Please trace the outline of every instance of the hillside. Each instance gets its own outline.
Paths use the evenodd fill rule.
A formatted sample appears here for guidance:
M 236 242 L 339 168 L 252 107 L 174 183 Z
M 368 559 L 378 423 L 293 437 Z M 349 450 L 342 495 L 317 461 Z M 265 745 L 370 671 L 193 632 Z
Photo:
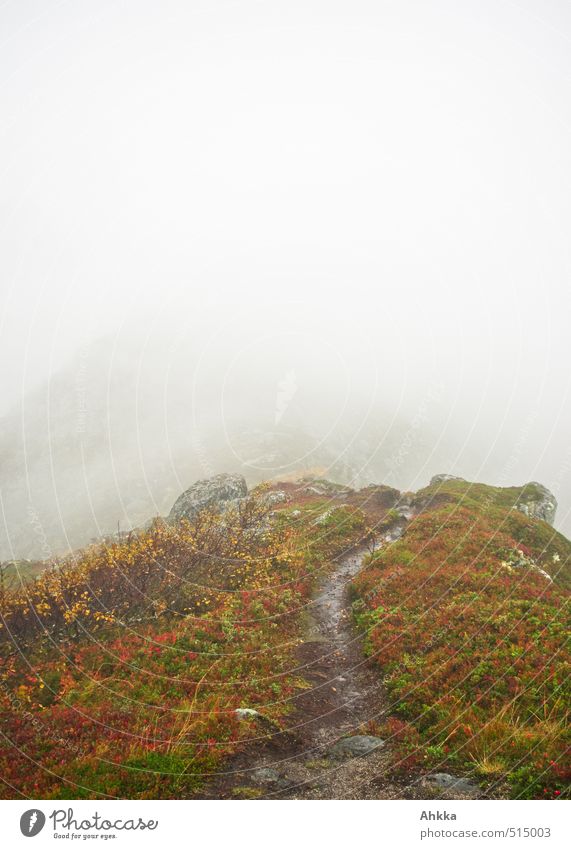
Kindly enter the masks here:
M 382 730 L 395 734 L 405 763 L 418 762 L 419 756 L 441 767 L 466 769 L 485 780 L 489 792 L 503 791 L 517 797 L 560 795 L 569 776 L 569 747 L 566 706 L 569 702 L 569 627 L 570 543 L 545 522 L 528 518 L 520 511 L 529 507 L 537 493 L 535 486 L 501 489 L 452 480 L 439 482 L 417 493 L 411 504 L 421 510 L 397 542 L 373 555 L 354 585 L 354 614 L 365 635 L 366 653 L 382 668 L 394 715 Z
M 474 797 L 557 798 L 569 794 L 568 683 L 569 592 L 571 544 L 540 517 L 547 492 L 537 484 L 501 489 L 440 476 L 418 493 L 403 493 L 384 485 L 357 490 L 318 479 L 262 485 L 247 493 L 238 476 L 222 476 L 190 487 L 171 515 L 114 542 L 92 546 L 45 568 L 25 582 L 3 574 L 0 629 L 2 729 L 0 761 L 4 797 L 59 798 L 185 798 L 189 797 L 384 798 Z

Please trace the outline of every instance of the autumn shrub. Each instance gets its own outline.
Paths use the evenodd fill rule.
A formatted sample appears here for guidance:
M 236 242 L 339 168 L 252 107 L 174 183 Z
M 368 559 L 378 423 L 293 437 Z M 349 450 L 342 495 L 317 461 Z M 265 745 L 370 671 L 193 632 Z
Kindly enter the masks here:
M 316 580 L 331 566 L 330 558 L 360 541 L 365 518 L 341 508 L 325 531 L 308 517 L 298 525 L 273 513 L 262 498 L 252 497 L 221 514 L 205 510 L 194 522 L 171 526 L 162 522 L 111 545 L 94 546 L 47 569 L 34 581 L 6 591 L 2 599 L 2 628 L 0 632 L 0 770 L 6 799 L 21 794 L 34 798 L 182 798 L 199 795 L 227 757 L 249 741 L 263 740 L 271 727 L 278 735 L 300 683 L 293 654 L 299 642 L 299 619 Z M 263 713 L 264 725 L 240 720 L 236 708 L 253 708 Z

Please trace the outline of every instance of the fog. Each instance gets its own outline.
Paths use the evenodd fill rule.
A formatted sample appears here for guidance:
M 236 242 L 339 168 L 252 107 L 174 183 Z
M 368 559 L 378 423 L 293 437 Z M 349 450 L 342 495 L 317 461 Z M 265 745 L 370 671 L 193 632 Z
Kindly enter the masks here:
M 49 556 L 166 511 L 191 480 L 221 471 L 243 471 L 250 482 L 305 473 L 325 474 L 360 486 L 372 480 L 414 489 L 439 471 L 505 486 L 539 479 L 560 501 L 556 526 L 571 536 L 569 308 L 571 8 L 565 2 L 381 2 L 305 0 L 301 2 L 33 2 L 23 1 L 0 8 L 0 207 L 1 305 L 0 492 L 3 518 L 0 557 Z

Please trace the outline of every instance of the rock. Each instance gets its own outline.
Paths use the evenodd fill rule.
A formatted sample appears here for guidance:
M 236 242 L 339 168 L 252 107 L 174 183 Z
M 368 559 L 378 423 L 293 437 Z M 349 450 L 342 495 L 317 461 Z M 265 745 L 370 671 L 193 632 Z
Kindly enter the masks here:
M 315 495 L 332 497 L 336 498 L 349 496 L 353 491 L 350 487 L 339 484 L 323 479 L 305 479 L 303 489 L 307 492 Z
M 261 717 L 261 714 L 257 710 L 248 708 L 239 708 L 234 711 L 236 716 L 240 719 L 244 719 L 255 718 Z
M 208 507 L 228 505 L 228 502 L 239 500 L 247 495 L 247 485 L 244 477 L 236 474 L 221 474 L 210 478 L 198 481 L 178 497 L 169 514 L 168 522 L 178 522 L 184 519 L 193 520 L 200 511 Z
M 510 553 L 507 560 L 501 562 L 502 567 L 509 572 L 513 572 L 517 569 L 529 569 L 537 573 L 553 584 L 553 579 L 549 573 L 536 563 L 534 559 L 527 553 L 520 549 L 516 549 Z
M 279 782 L 281 778 L 280 774 L 277 770 L 270 768 L 260 768 L 253 771 L 251 775 L 252 779 L 255 783 L 266 784 L 271 784 Z
M 473 797 L 480 795 L 480 789 L 478 785 L 466 778 L 458 777 L 445 773 L 436 773 L 424 777 L 421 782 L 424 786 L 444 791 L 450 793 Z
M 234 710 L 234 714 L 238 720 L 253 721 L 269 733 L 274 734 L 274 733 L 287 734 L 287 732 L 282 732 L 276 721 L 268 717 L 256 710 L 251 708 L 238 708 Z
M 448 481 L 455 480 L 463 481 L 464 479 L 460 477 L 448 474 L 441 473 L 436 475 L 431 478 L 429 486 L 431 486 Z
M 330 754 L 334 757 L 361 757 L 369 754 L 374 751 L 384 747 L 385 741 L 378 737 L 366 735 L 358 735 L 341 739 L 331 747 Z
M 333 515 L 335 508 L 330 508 L 318 516 L 318 517 L 313 523 L 314 526 L 324 525 L 331 516 Z
M 390 543 L 396 541 L 402 537 L 405 529 L 403 524 L 398 524 L 391 528 L 389 532 L 383 538 L 386 543 Z
M 366 497 L 368 504 L 372 504 L 389 509 L 394 507 L 398 509 L 398 505 L 402 501 L 400 491 L 394 488 L 386 485 L 369 485 L 359 490 L 359 494 Z
M 266 767 L 262 767 L 253 771 L 251 775 L 251 781 L 257 785 L 267 785 L 270 793 L 282 792 L 290 790 L 299 782 L 287 774 L 282 774 L 272 768 Z M 301 780 L 306 788 L 311 785 L 305 776 Z
M 287 494 L 284 490 L 276 490 L 268 493 L 264 496 L 264 500 L 267 505 L 271 506 L 287 502 L 289 500 L 289 496 Z
M 524 486 L 522 495 L 519 501 L 516 505 L 517 509 L 530 518 L 540 519 L 552 525 L 554 523 L 557 507 L 557 502 L 555 496 L 544 486 L 537 482 L 532 482 Z

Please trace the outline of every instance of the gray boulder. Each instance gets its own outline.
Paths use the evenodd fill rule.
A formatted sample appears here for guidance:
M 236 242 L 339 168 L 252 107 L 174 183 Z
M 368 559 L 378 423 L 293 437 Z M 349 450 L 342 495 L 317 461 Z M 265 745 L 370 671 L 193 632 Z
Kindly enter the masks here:
M 367 735 L 358 735 L 342 739 L 333 745 L 330 751 L 331 756 L 336 757 L 361 757 L 369 754 L 374 751 L 384 747 L 385 743 L 381 738 Z
M 244 477 L 236 474 L 221 474 L 210 478 L 198 481 L 178 497 L 169 514 L 168 521 L 174 523 L 186 519 L 191 520 L 195 518 L 200 511 L 208 507 L 228 506 L 228 502 L 236 501 L 247 496 L 247 485 Z
M 554 523 L 557 507 L 557 502 L 555 496 L 544 486 L 537 482 L 531 482 L 525 486 L 522 497 L 517 505 L 517 509 L 530 518 L 540 519 L 545 521 L 551 525 Z

